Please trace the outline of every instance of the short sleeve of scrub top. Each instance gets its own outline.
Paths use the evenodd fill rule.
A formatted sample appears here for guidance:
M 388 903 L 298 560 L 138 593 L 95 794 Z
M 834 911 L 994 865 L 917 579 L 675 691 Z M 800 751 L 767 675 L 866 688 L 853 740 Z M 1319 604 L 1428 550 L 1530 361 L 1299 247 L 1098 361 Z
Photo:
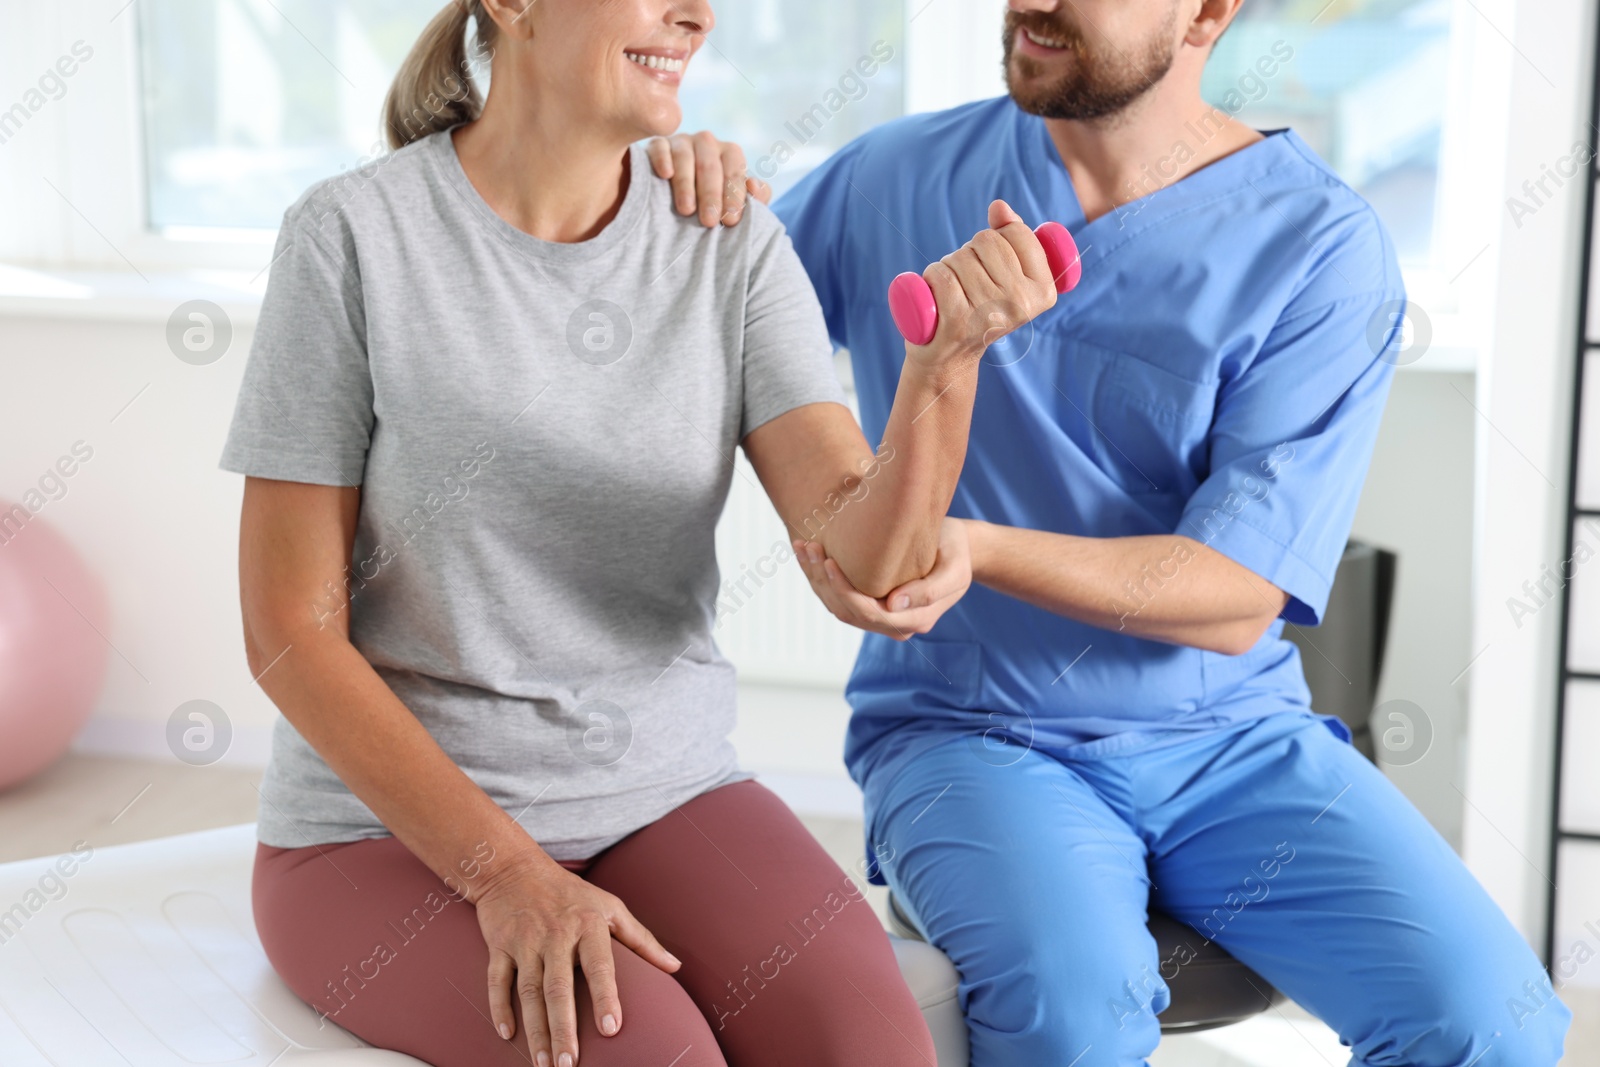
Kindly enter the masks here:
M 1178 530 L 1230 558 L 1290 595 L 1281 617 L 1296 625 L 1319 626 L 1363 483 L 1340 473 L 1365 470 L 1370 461 L 1400 337 L 1383 326 L 1376 348 L 1368 340 L 1375 296 L 1369 291 L 1302 308 L 1293 306 L 1278 320 L 1250 365 L 1221 388 L 1210 436 L 1210 474 L 1188 499 Z M 1403 298 L 1394 310 L 1403 315 Z

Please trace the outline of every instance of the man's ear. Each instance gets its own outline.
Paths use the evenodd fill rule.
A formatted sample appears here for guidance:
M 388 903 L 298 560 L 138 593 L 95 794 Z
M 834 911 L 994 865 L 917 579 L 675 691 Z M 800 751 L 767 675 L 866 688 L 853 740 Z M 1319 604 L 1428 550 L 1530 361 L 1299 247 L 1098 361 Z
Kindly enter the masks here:
M 1200 0 L 1199 8 L 1187 28 L 1184 38 L 1186 44 L 1199 48 L 1210 48 L 1214 46 L 1240 11 L 1243 0 Z

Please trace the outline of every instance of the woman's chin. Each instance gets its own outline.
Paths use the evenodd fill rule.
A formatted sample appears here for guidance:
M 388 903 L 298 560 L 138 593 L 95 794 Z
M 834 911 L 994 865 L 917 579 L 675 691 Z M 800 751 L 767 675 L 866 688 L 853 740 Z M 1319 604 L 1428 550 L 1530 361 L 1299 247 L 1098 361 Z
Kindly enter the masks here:
M 673 100 L 669 105 L 663 104 L 642 109 L 635 114 L 633 124 L 639 131 L 638 140 L 656 136 L 667 137 L 678 131 L 682 121 L 682 108 Z

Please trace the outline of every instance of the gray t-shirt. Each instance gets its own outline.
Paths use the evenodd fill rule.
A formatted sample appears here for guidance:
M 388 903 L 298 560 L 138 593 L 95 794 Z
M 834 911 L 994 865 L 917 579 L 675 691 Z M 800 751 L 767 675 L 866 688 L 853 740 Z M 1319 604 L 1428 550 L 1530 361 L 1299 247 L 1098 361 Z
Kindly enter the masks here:
M 736 227 L 708 229 L 672 211 L 668 185 L 653 176 L 641 146 L 630 149 L 631 179 L 618 215 L 593 239 L 575 243 L 543 242 L 500 219 L 470 185 L 448 132 L 427 136 L 366 168 L 315 185 L 286 212 L 221 468 L 264 478 L 363 488 L 348 582 L 350 640 L 457 764 L 556 859 L 586 858 L 709 789 L 743 777 L 727 737 L 735 722 L 734 671 L 711 639 L 718 575 L 713 536 L 744 434 L 801 404 L 843 400 L 820 307 L 780 222 L 758 203 Z M 262 791 L 257 838 L 283 848 L 384 836 L 389 832 L 290 724 L 278 719 Z M 305 608 L 331 619 L 339 600 Z

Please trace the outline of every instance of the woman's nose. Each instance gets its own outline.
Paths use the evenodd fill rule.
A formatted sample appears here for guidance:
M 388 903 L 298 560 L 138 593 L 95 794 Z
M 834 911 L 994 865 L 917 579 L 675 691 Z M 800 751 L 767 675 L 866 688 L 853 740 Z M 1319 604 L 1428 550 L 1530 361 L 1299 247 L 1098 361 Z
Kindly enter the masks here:
M 669 15 L 675 25 L 692 34 L 708 34 L 714 26 L 715 16 L 709 0 L 684 0 L 677 2 L 669 2 Z

